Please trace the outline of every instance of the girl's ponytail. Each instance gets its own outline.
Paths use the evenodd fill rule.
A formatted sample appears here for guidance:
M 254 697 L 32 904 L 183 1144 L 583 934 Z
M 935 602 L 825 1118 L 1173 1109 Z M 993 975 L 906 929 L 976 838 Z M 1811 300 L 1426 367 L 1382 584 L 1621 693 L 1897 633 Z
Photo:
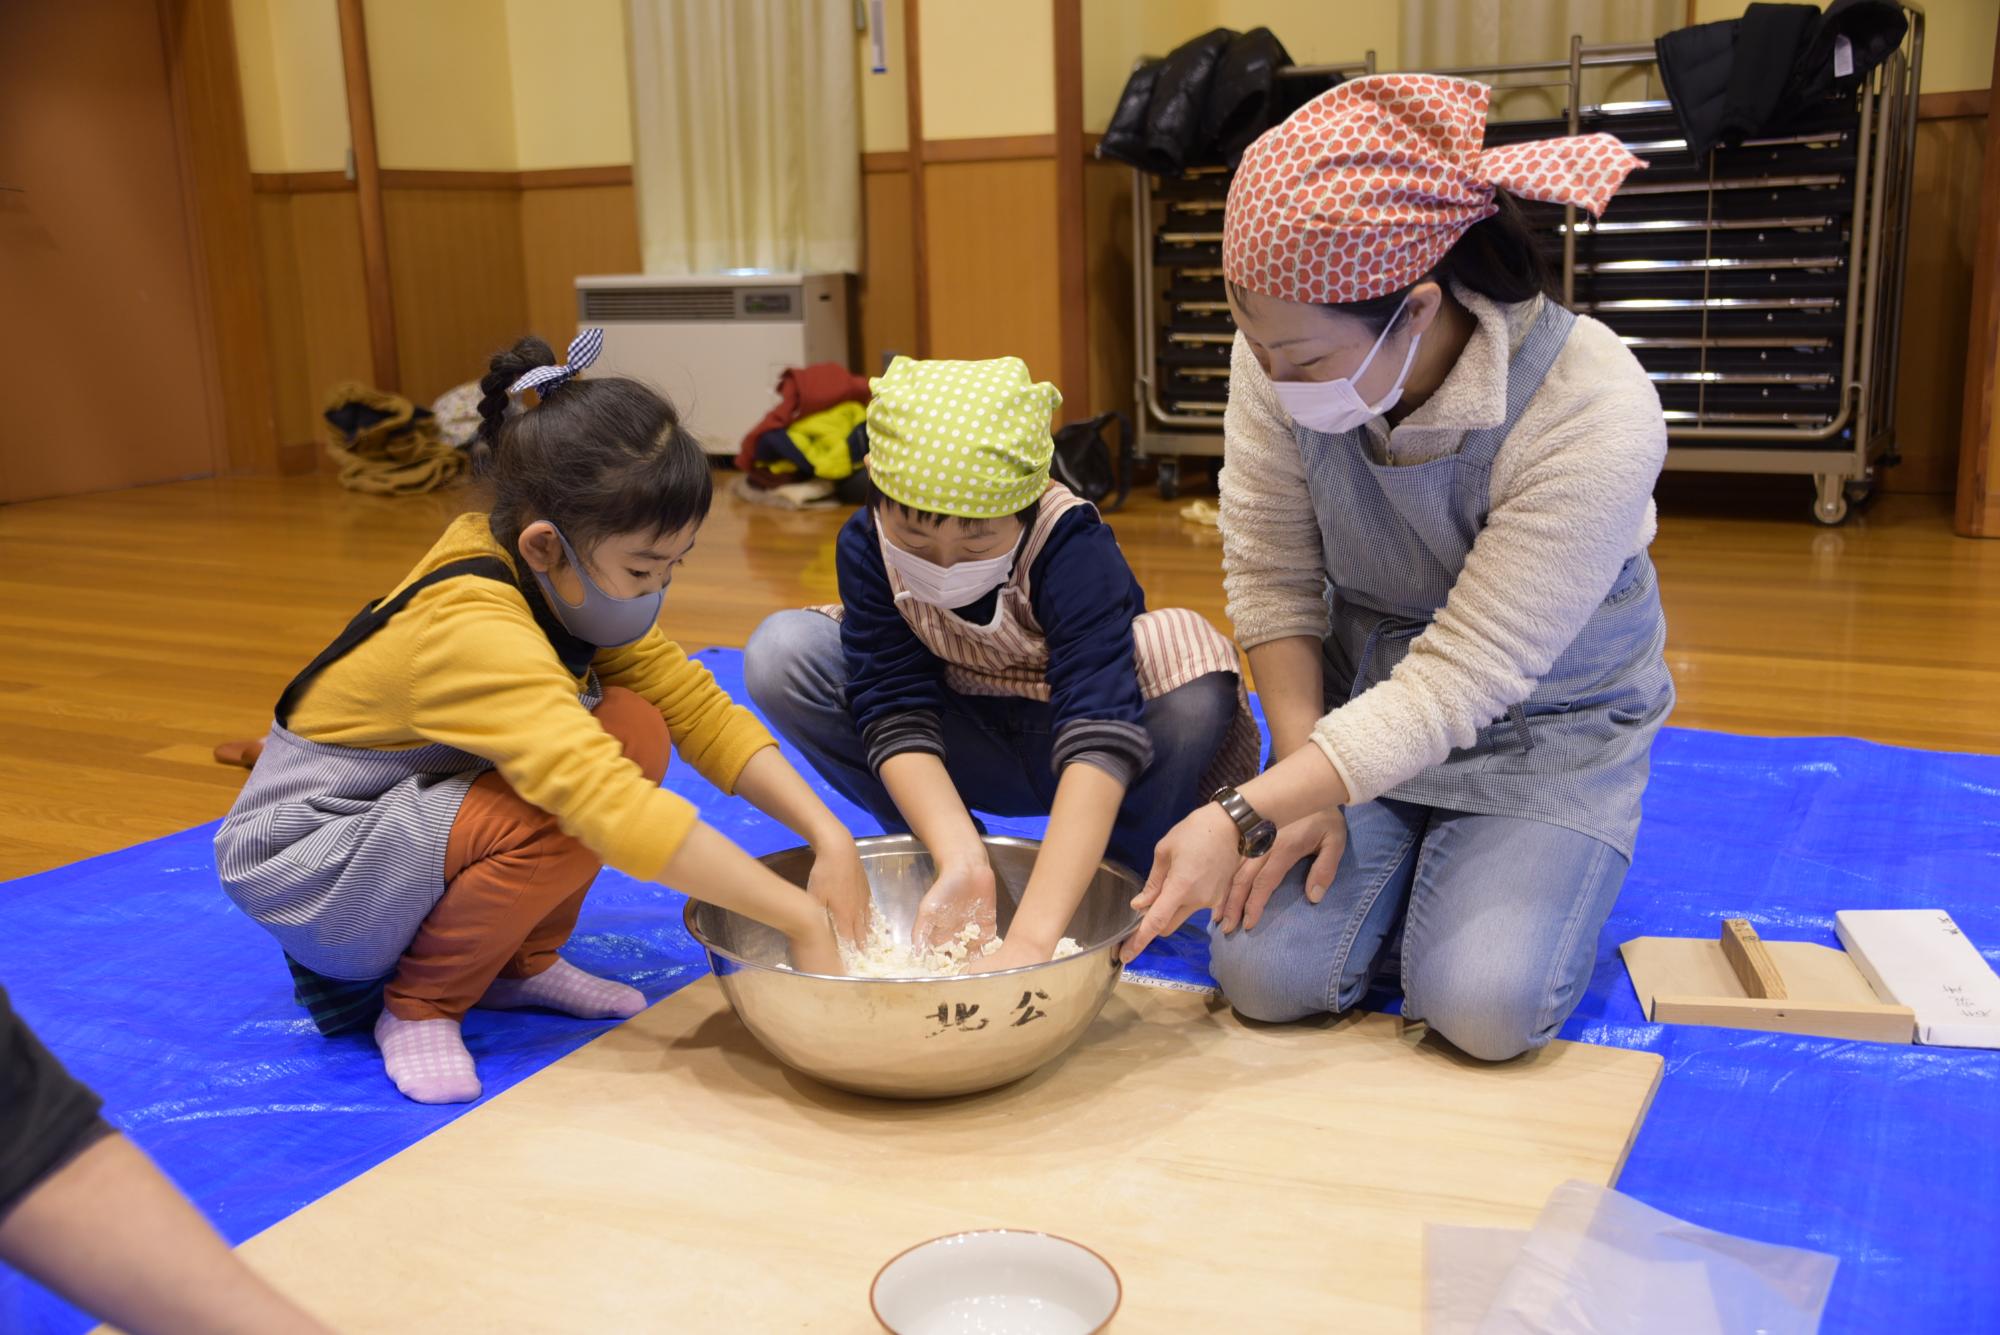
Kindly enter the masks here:
M 483 396 L 479 405 L 481 421 L 474 453 L 474 463 L 484 467 L 489 466 L 500 445 L 500 432 L 509 402 L 508 388 L 525 373 L 539 367 L 554 365 L 557 359 L 549 345 L 540 338 L 530 335 L 522 338 L 510 348 L 495 354 L 490 360 L 488 373 L 479 381 Z

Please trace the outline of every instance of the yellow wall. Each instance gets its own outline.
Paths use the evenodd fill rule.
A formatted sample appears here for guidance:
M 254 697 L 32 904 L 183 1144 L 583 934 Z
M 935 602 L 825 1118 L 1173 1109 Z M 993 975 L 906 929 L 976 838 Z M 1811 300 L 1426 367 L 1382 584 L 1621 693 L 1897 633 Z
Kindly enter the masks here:
M 857 37 L 857 78 L 860 94 L 862 152 L 899 152 L 908 149 L 907 118 L 907 68 L 904 62 L 904 24 L 902 0 L 885 0 L 884 9 L 886 31 L 885 52 L 886 73 L 874 74 L 872 34 L 864 32 Z
M 1920 92 L 1958 91 L 1987 88 L 1991 85 L 1994 59 L 1996 24 L 2000 24 L 2000 0 L 1920 0 L 1926 16 L 1926 45 Z M 1742 0 L 1697 0 L 1697 18 L 1703 22 L 1739 17 L 1746 7 Z
M 382 167 L 395 169 L 512 170 L 517 167 L 514 102 L 511 91 L 508 25 L 504 9 L 485 0 L 364 0 L 378 152 Z
M 954 139 L 1051 134 L 1055 129 L 1053 7 L 1047 0 L 909 0 L 921 4 L 919 30 L 922 76 L 923 132 L 926 139 Z
M 296 172 L 344 170 L 349 138 L 337 12 L 331 0 L 231 0 L 252 170 L 259 172 Z
M 618 0 L 565 0 L 558 12 L 544 0 L 506 0 L 516 164 L 524 170 L 631 163 L 631 129 L 623 6 Z
M 544 0 L 366 0 L 380 150 L 385 167 L 506 170 L 628 163 L 631 159 L 627 58 L 621 0 L 566 0 L 557 23 Z M 1390 0 L 1083 0 L 1084 126 L 1103 130 L 1136 54 L 1159 55 L 1209 27 L 1270 25 L 1300 62 L 1356 59 L 1372 46 L 1383 69 L 1399 64 L 1400 6 Z M 922 3 L 925 133 L 930 139 L 1043 134 L 1054 130 L 1052 13 L 1047 0 L 915 0 Z M 349 134 L 334 0 L 232 0 L 253 171 L 341 171 L 346 161 Z M 1929 24 L 1923 89 L 1932 92 L 1988 87 L 1999 4 L 1994 0 L 1926 0 Z M 864 152 L 906 150 L 902 0 L 887 0 L 889 72 L 875 76 L 865 36 L 857 44 Z M 1739 15 L 1744 0 L 1696 0 L 1702 21 Z
M 621 0 L 565 0 L 556 22 L 542 0 L 365 0 L 379 157 L 386 168 L 448 170 L 516 170 L 628 164 L 631 158 L 627 55 Z M 307 172 L 345 169 L 349 136 L 341 46 L 335 0 L 231 0 L 253 172 Z
M 1298 63 L 1329 63 L 1362 59 L 1371 47 L 1377 52 L 1378 68 L 1395 69 L 1400 53 L 1400 5 L 1390 0 L 1083 0 L 1084 128 L 1097 133 L 1105 128 L 1136 57 L 1162 56 L 1189 39 L 1218 26 L 1242 31 L 1259 26 L 1270 27 Z
M 1258 26 L 1270 27 L 1296 62 L 1310 64 L 1361 59 L 1370 48 L 1377 50 L 1378 68 L 1395 69 L 1399 60 L 1400 4 L 1379 0 L 1210 0 L 1206 27 L 1227 27 L 1241 31 Z M 1486 3 L 1490 0 L 1470 0 L 1474 3 Z
M 1134 63 L 1140 56 L 1162 56 L 1181 42 L 1214 25 L 1206 22 L 1209 0 L 1081 0 L 1084 99 L 1083 124 L 1087 133 L 1104 131 Z

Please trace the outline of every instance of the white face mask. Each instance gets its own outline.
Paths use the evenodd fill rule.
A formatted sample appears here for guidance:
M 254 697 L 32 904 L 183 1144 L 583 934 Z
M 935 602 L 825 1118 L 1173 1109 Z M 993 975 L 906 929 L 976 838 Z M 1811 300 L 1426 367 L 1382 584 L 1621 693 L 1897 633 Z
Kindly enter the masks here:
M 946 610 L 953 610 L 973 604 L 1008 580 L 1014 564 L 1014 550 L 990 559 L 960 562 L 950 566 L 942 566 L 899 548 L 884 534 L 879 534 L 884 561 L 894 569 L 906 587 L 904 594 L 926 604 Z
M 1295 423 L 1312 431 L 1335 434 L 1351 431 L 1390 411 L 1400 399 L 1422 335 L 1412 336 L 1408 353 L 1392 387 L 1381 400 L 1372 405 L 1363 400 L 1355 384 L 1364 376 L 1407 303 L 1407 295 L 1352 377 L 1318 382 L 1272 382 L 1280 405 Z

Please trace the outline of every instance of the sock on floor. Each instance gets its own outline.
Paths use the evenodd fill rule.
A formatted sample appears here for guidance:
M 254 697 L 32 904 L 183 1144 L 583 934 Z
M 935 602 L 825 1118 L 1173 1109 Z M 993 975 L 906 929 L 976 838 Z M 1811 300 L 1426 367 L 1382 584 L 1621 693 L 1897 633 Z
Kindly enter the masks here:
M 477 1005 L 492 1009 L 545 1008 L 584 1018 L 623 1019 L 639 1014 L 648 1004 L 640 991 L 625 984 L 593 975 L 560 958 L 548 970 L 523 979 L 497 978 Z
M 480 1096 L 481 1086 L 472 1057 L 462 1041 L 460 1022 L 447 1019 L 412 1021 L 400 1020 L 385 1009 L 377 1021 L 374 1034 L 382 1053 L 387 1074 L 405 1096 L 418 1103 L 437 1104 L 472 1102 Z

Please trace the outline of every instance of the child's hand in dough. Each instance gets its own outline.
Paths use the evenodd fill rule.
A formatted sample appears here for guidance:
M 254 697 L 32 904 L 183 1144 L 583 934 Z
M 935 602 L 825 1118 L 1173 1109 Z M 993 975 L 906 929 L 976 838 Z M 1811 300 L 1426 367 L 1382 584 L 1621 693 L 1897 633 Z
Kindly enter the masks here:
M 808 914 L 808 920 L 788 936 L 791 960 L 794 969 L 800 972 L 839 976 L 847 972 L 837 944 L 831 918 L 822 910 Z
M 946 864 L 920 904 L 913 929 L 913 942 L 920 948 L 936 948 L 956 939 L 969 922 L 979 927 L 977 940 L 982 943 L 996 933 L 996 879 L 982 849 L 974 856 Z
M 1021 937 L 1009 936 L 997 951 L 985 956 L 976 956 L 968 960 L 962 972 L 969 975 L 997 972 L 1049 962 L 1053 950 L 1038 947 Z
M 807 886 L 808 893 L 828 911 L 840 940 L 855 946 L 866 938 L 872 901 L 867 879 L 852 837 L 841 846 L 821 848 L 815 845 L 815 855 Z

